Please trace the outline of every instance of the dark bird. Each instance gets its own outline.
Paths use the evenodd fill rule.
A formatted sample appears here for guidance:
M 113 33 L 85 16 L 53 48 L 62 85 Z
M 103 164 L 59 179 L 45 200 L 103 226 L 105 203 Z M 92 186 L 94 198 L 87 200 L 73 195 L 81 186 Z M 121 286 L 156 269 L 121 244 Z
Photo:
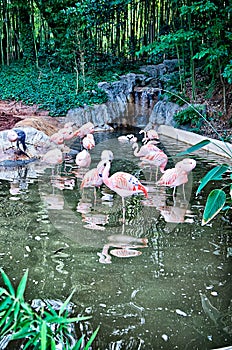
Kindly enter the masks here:
M 17 148 L 20 152 L 21 151 L 20 146 L 20 142 L 23 148 L 24 153 L 25 152 L 27 148 L 25 141 L 26 139 L 26 135 L 24 131 L 20 129 L 11 129 L 13 130 L 9 130 L 7 137 L 10 142 L 16 142 Z

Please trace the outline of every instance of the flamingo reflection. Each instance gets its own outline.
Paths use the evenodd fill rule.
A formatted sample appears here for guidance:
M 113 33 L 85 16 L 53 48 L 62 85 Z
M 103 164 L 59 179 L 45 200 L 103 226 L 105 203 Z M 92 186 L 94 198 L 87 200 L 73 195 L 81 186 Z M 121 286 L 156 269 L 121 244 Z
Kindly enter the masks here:
M 108 237 L 109 243 L 104 245 L 102 251 L 97 253 L 99 257 L 99 262 L 103 264 L 108 264 L 112 263 L 112 255 L 119 258 L 126 258 L 138 256 L 142 254 L 142 252 L 134 248 L 143 248 L 147 247 L 148 239 L 146 238 L 139 238 L 125 235 L 121 234 L 123 235 L 113 235 Z

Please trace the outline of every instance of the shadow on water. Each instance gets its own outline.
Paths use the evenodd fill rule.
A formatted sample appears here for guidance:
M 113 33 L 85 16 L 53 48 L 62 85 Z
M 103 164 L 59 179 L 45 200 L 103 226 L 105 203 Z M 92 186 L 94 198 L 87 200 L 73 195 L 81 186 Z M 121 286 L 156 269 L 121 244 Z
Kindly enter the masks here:
M 182 186 L 178 188 L 176 199 L 173 201 L 172 190 L 155 186 L 154 171 L 150 181 L 150 168 L 139 168 L 139 160 L 135 157 L 130 143 L 119 143 L 117 137 L 133 130 L 118 130 L 113 133 L 94 133 L 96 147 L 90 151 L 92 159 L 91 168 L 96 166 L 104 149 L 111 149 L 114 154 L 113 170 L 134 171 L 148 188 L 149 195 L 147 199 L 140 195 L 126 199 L 126 224 L 122 226 L 122 199 L 104 186 L 97 190 L 95 198 L 93 188 L 80 189 L 80 184 L 86 170 L 76 168 L 73 158 L 60 166 L 42 168 L 38 161 L 16 168 L 1 168 L 0 195 L 0 231 L 1 247 L 0 252 L 1 266 L 9 276 L 17 284 L 26 268 L 29 267 L 29 278 L 26 296 L 29 301 L 36 298 L 65 299 L 73 288 L 77 290 L 72 299 L 76 307 L 75 312 L 93 316 L 91 321 L 86 321 L 78 331 L 86 334 L 87 339 L 100 323 L 100 331 L 92 349 L 212 349 L 232 344 L 231 313 L 231 223 L 225 213 L 219 215 L 211 225 L 201 227 L 201 221 L 206 194 L 196 198 L 195 194 L 200 178 L 217 160 L 206 154 L 199 152 L 193 156 L 198 162 L 186 185 L 184 198 Z M 169 156 L 168 168 L 176 162 L 175 154 L 186 148 L 184 144 L 162 137 L 160 146 Z M 80 146 L 77 142 L 71 147 L 78 150 Z

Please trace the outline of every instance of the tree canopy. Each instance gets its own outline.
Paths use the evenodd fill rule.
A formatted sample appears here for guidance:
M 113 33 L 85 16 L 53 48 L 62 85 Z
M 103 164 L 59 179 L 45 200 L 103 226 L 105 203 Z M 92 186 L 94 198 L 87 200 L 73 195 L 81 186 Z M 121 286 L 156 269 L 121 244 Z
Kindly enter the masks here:
M 231 0 L 204 0 L 198 1 L 180 0 L 54 0 L 0 0 L 0 54 L 2 67 L 16 61 L 31 62 L 37 65 L 70 72 L 83 73 L 92 67 L 104 70 L 108 64 L 112 66 L 129 62 L 146 62 L 152 64 L 160 63 L 164 58 L 177 58 L 179 63 L 179 83 L 180 91 L 185 92 L 186 78 L 190 78 L 192 87 L 192 98 L 195 98 L 197 75 L 199 71 L 208 78 L 213 87 L 215 81 L 219 81 L 225 95 L 226 83 L 232 83 L 232 44 L 231 21 L 232 7 Z

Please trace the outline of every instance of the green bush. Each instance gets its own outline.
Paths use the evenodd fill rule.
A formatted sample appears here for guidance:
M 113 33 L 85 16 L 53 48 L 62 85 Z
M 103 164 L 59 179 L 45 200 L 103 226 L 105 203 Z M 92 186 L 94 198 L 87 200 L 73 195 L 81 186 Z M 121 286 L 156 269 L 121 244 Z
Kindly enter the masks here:
M 188 107 L 184 109 L 179 111 L 174 115 L 174 119 L 178 125 L 180 125 L 185 126 L 183 125 L 188 125 L 197 132 L 200 128 L 202 124 L 202 117 L 190 106 L 188 106 Z M 204 107 L 202 106 L 195 106 L 195 107 L 199 113 L 204 113 Z
M 83 82 L 83 77 L 80 75 L 78 79 L 78 92 L 77 89 L 77 78 L 76 73 L 65 73 L 58 70 L 54 71 L 47 68 L 42 68 L 38 69 L 34 66 L 24 66 L 21 64 L 13 64 L 10 66 L 3 66 L 0 71 L 0 99 L 5 100 L 11 100 L 22 101 L 27 104 L 37 104 L 42 109 L 49 110 L 51 116 L 60 116 L 65 115 L 69 109 L 85 105 L 85 104 L 90 105 L 96 103 L 104 103 L 106 100 L 106 96 L 104 92 L 96 87 L 101 78 L 98 77 L 86 76 Z

